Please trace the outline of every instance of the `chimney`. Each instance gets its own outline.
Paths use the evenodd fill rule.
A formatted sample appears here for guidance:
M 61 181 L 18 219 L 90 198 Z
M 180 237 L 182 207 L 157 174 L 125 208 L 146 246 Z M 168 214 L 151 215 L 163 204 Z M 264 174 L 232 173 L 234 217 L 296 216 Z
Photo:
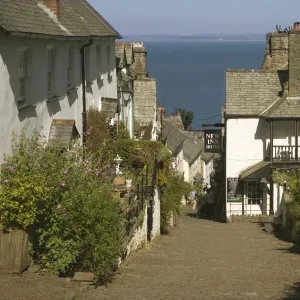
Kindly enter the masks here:
M 43 0 L 44 3 L 51 11 L 57 18 L 58 20 L 60 17 L 60 1 L 62 0 Z
M 299 22 L 295 22 L 294 24 L 294 28 L 293 30 L 289 32 L 289 96 L 292 97 L 300 97 L 300 54 L 299 56 L 300 50 L 300 37 Z

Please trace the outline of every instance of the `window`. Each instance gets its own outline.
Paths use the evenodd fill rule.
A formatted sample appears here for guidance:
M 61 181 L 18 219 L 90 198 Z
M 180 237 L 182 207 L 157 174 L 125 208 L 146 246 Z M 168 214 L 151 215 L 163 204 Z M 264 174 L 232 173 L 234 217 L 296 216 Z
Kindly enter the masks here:
M 107 68 L 108 76 L 112 76 L 111 69 L 111 46 L 109 45 L 107 45 L 106 50 L 107 54 L 106 52 L 107 56 Z
M 21 102 L 25 100 L 27 95 L 28 85 L 28 72 L 27 74 L 28 68 L 28 59 L 27 50 L 21 50 L 19 53 L 19 57 L 18 76 L 18 100 Z
M 47 87 L 48 97 L 51 96 L 53 96 L 54 90 L 54 49 L 52 48 L 48 48 L 47 51 Z
M 71 88 L 73 85 L 73 69 L 74 55 L 73 48 L 71 47 L 69 47 L 68 52 L 68 58 L 67 75 L 67 84 L 68 88 Z
M 89 79 L 90 73 L 90 52 L 89 48 L 85 48 L 84 51 L 85 68 L 85 73 L 86 81 L 90 80 Z
M 97 66 L 99 72 L 101 69 L 101 62 L 102 52 L 101 45 L 98 45 L 96 48 L 97 62 Z
M 248 180 L 250 181 L 245 181 L 246 189 L 246 195 L 248 199 L 248 204 L 251 205 L 261 205 L 262 203 L 262 196 L 263 192 L 262 190 L 262 186 L 259 180 Z

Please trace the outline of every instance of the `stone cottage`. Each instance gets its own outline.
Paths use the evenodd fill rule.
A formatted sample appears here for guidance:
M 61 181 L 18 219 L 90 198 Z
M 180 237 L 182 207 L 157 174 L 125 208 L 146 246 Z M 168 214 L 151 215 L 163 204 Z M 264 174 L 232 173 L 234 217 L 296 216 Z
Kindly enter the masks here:
M 226 73 L 226 107 L 225 111 L 226 153 L 226 174 L 227 190 L 226 213 L 228 219 L 232 215 L 255 215 L 259 214 L 281 216 L 282 190 L 273 183 L 272 174 L 274 169 L 288 170 L 299 166 L 299 131 L 300 109 L 300 38 L 299 23 L 295 23 L 293 28 L 283 31 L 279 29 L 275 32 L 267 34 L 266 53 L 262 66 L 260 70 L 236 70 L 228 69 Z
M 116 43 L 116 50 L 117 58 L 119 62 L 126 60 L 126 75 L 132 78 L 131 96 L 133 102 L 128 101 L 124 104 L 119 96 L 120 106 L 125 107 L 124 111 L 128 110 L 130 115 L 133 116 L 133 123 L 128 122 L 128 129 L 134 132 L 134 136 L 137 138 L 141 138 L 150 126 L 150 134 L 152 139 L 156 139 L 156 131 L 157 127 L 156 116 L 156 79 L 148 77 L 147 62 L 147 51 L 142 42 L 130 42 L 126 43 Z M 120 82 L 124 80 L 124 71 L 119 73 Z M 122 120 L 123 117 L 121 112 L 120 119 Z M 127 80 L 131 80 L 128 77 Z M 128 109 L 129 105 L 131 109 Z M 121 107 L 120 111 L 122 111 Z
M 84 138 L 86 109 L 91 106 L 106 110 L 111 118 L 115 117 L 117 106 L 117 85 L 115 55 L 115 40 L 121 36 L 87 1 L 83 0 L 64 1 L 60 0 L 38 0 L 22 1 L 21 5 L 19 0 L 0 0 L 0 110 L 1 114 L 0 123 L 0 162 L 4 153 L 11 153 L 11 135 L 13 131 L 19 133 L 23 128 L 28 135 L 35 129 L 39 130 L 49 141 L 60 138 L 68 144 L 74 133 Z

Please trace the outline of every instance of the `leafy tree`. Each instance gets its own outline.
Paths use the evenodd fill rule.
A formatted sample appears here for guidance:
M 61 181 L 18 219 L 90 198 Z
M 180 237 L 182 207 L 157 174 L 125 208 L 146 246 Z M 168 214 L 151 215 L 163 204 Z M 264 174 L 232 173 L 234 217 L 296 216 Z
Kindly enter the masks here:
M 192 126 L 191 125 L 194 117 L 194 113 L 191 111 L 189 111 L 184 109 L 178 108 L 180 109 L 176 109 L 176 112 L 179 112 L 181 116 L 181 117 L 184 127 L 185 130 L 191 130 Z

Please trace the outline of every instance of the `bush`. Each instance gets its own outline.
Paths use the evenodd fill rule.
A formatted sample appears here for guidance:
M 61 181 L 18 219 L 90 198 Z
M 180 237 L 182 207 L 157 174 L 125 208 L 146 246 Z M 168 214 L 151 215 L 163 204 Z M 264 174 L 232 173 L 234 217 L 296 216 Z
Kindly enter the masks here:
M 161 194 L 161 229 L 162 233 L 168 232 L 169 223 L 172 213 L 180 214 L 181 202 L 183 196 L 187 195 L 191 192 L 192 188 L 188 183 L 184 182 L 182 178 L 175 174 L 170 172 L 166 183 L 161 189 L 162 193 Z
M 33 248 L 35 257 L 50 271 L 57 274 L 66 274 L 71 275 L 75 271 L 91 271 L 101 280 L 108 280 L 113 273 L 120 250 L 119 231 L 122 217 L 120 203 L 114 199 L 113 193 L 110 184 L 106 184 L 106 174 L 112 171 L 107 165 L 99 166 L 97 161 L 82 158 L 81 147 L 72 146 L 69 152 L 63 152 L 57 149 L 47 147 L 36 133 L 32 138 L 26 138 L 23 134 L 15 144 L 12 156 L 8 157 L 1 168 L 0 183 L 0 219 L 5 228 L 14 228 L 26 230 L 34 241 Z

